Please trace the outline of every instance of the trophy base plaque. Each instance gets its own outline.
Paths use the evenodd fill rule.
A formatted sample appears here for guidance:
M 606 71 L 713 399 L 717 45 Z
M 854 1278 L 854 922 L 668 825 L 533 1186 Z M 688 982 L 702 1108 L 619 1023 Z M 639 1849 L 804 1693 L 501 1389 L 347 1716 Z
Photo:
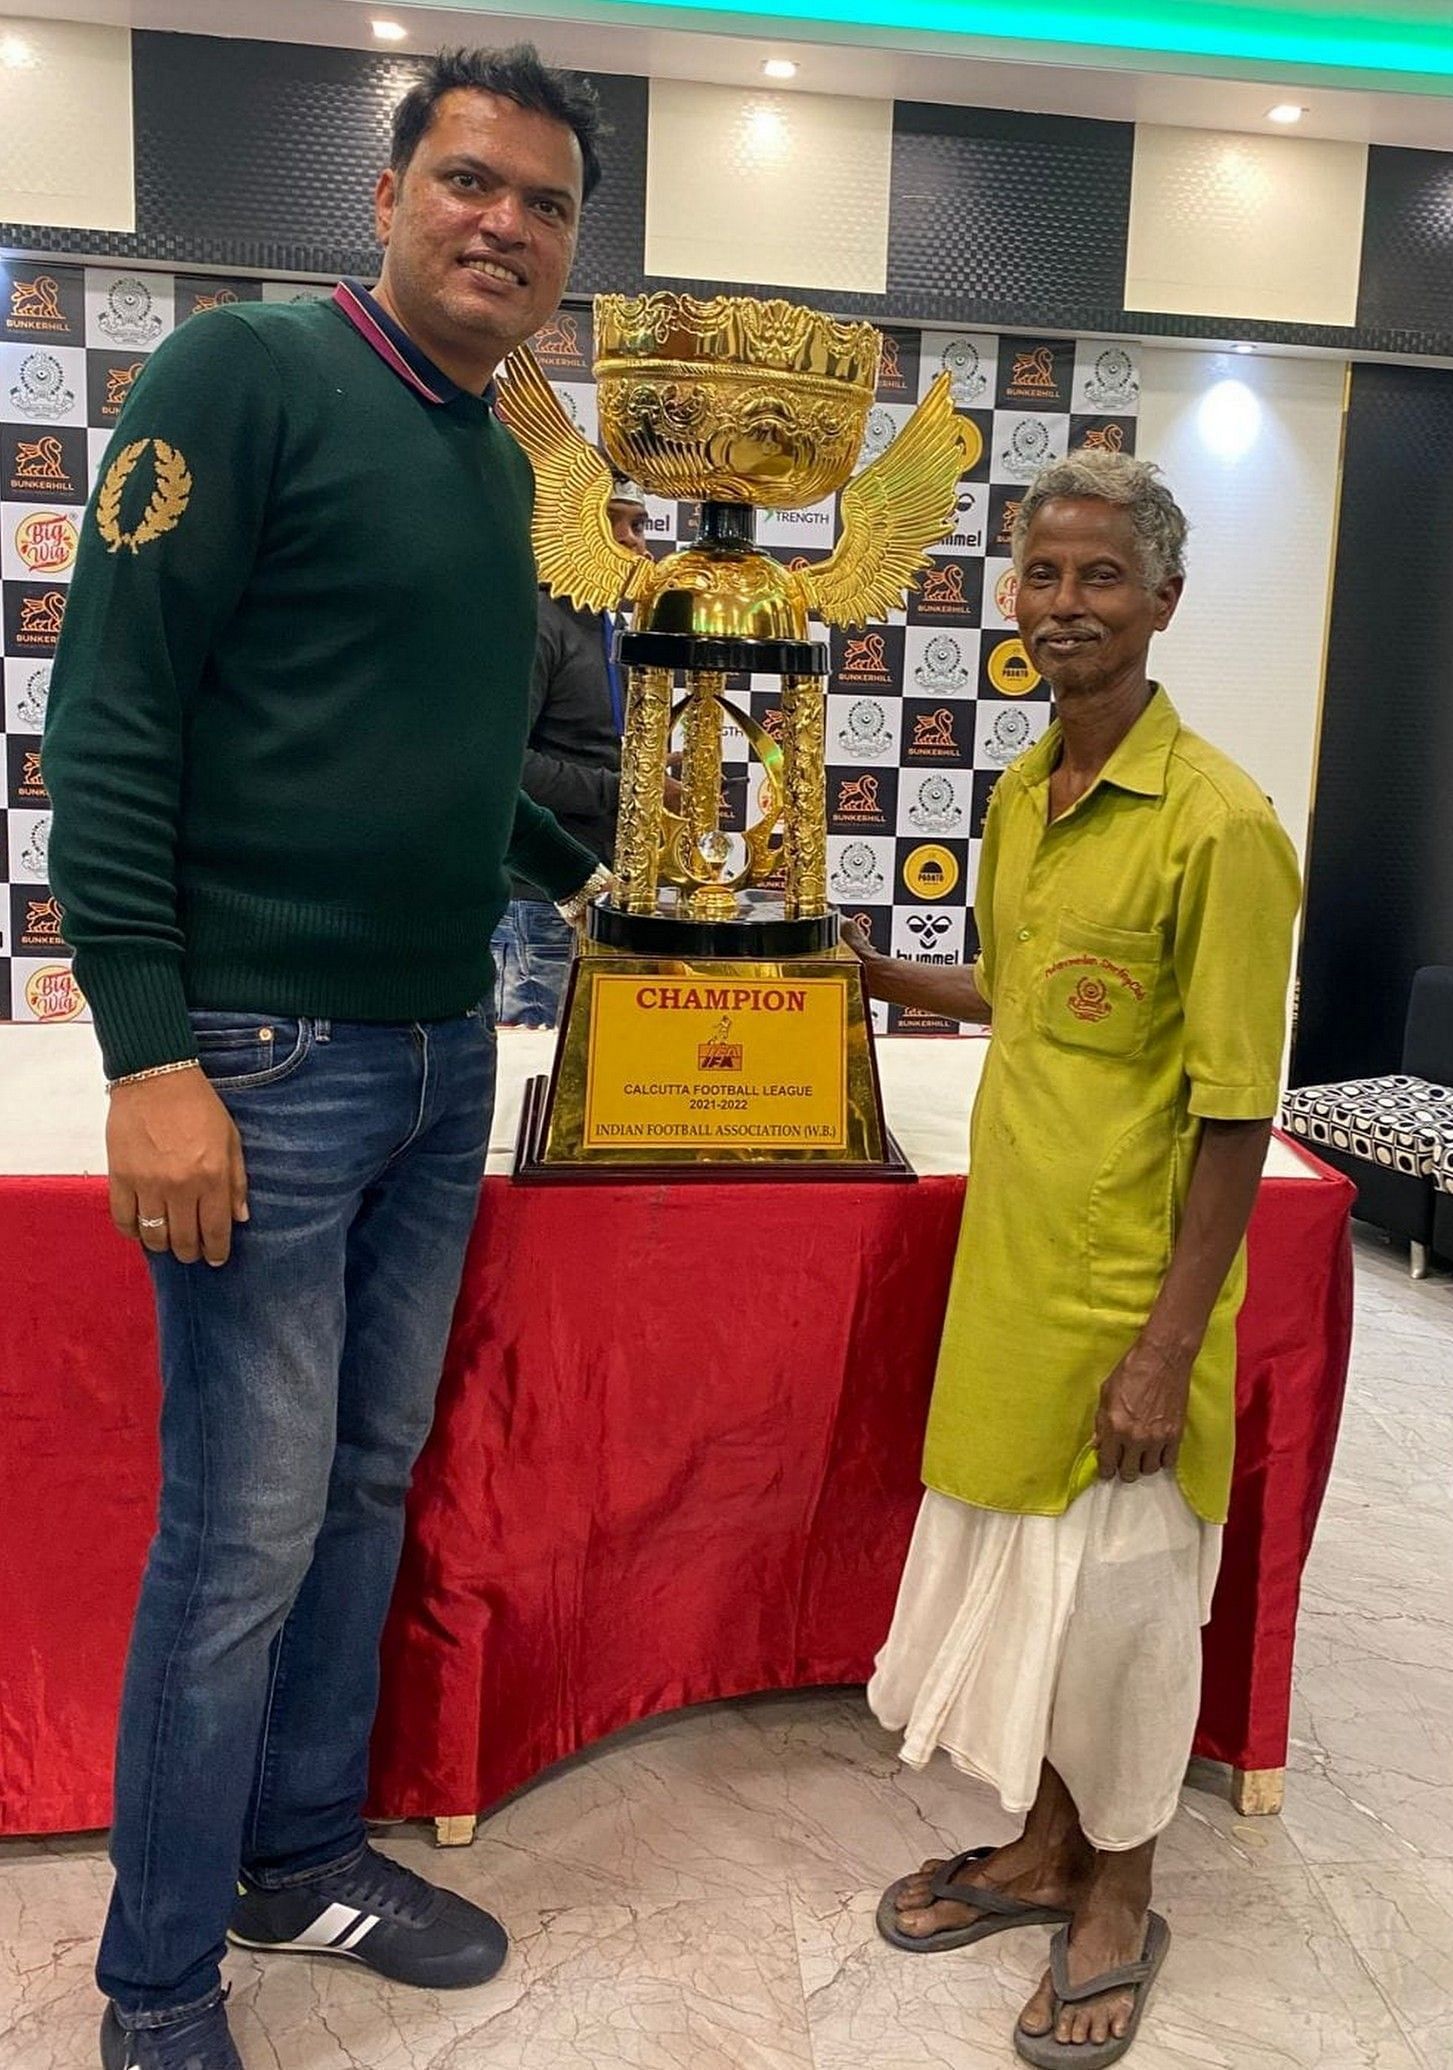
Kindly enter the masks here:
M 742 917 L 706 922 L 661 912 L 635 916 L 601 903 L 587 914 L 587 942 L 572 971 L 553 1073 L 528 1085 L 516 1157 L 515 1178 L 535 1182 L 771 1179 L 912 1180 L 915 1175 L 885 1126 L 861 968 L 837 941 L 837 915 L 792 919 L 769 895 L 751 893 Z

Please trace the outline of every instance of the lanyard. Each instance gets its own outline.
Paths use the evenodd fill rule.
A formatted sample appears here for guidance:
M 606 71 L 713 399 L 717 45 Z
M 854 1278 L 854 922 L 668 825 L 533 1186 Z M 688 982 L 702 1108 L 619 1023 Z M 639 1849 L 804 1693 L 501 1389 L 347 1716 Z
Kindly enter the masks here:
M 600 616 L 605 664 L 614 723 L 617 734 L 623 735 L 625 718 L 619 670 L 613 652 L 613 638 L 614 624 L 611 612 L 603 612 Z

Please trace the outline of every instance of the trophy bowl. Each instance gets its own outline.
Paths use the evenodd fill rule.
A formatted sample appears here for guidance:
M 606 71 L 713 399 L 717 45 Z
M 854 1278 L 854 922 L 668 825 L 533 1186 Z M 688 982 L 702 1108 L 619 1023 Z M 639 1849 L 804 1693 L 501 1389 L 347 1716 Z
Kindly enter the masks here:
M 595 299 L 596 383 L 601 440 L 618 470 L 662 498 L 795 509 L 815 503 L 847 483 L 860 450 L 877 379 L 882 337 L 872 324 L 843 322 L 783 300 L 762 301 L 661 292 L 642 296 L 603 295 Z

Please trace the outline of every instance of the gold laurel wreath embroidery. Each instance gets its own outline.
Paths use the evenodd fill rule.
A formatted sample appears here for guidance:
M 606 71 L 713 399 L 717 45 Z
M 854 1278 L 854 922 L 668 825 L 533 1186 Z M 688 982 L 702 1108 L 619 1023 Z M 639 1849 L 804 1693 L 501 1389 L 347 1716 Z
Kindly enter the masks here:
M 127 548 L 133 553 L 175 527 L 188 506 L 193 484 L 188 466 L 181 452 L 162 440 L 141 439 L 123 448 L 109 468 L 97 496 L 96 523 L 112 554 Z M 155 486 L 139 524 L 129 533 L 121 528 L 120 507 L 124 487 L 149 446 L 155 450 Z

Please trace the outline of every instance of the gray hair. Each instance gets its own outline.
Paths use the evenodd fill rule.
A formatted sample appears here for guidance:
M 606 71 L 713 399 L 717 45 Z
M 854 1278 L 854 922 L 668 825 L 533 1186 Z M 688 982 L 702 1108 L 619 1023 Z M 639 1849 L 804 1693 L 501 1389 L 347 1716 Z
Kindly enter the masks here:
M 1031 483 L 1018 509 L 1012 532 L 1012 554 L 1015 567 L 1022 574 L 1029 528 L 1040 509 L 1051 500 L 1073 498 L 1106 501 L 1128 511 L 1138 542 L 1141 578 L 1149 590 L 1158 590 L 1168 579 L 1184 576 L 1187 520 L 1153 463 L 1123 454 L 1082 448 L 1042 469 Z

